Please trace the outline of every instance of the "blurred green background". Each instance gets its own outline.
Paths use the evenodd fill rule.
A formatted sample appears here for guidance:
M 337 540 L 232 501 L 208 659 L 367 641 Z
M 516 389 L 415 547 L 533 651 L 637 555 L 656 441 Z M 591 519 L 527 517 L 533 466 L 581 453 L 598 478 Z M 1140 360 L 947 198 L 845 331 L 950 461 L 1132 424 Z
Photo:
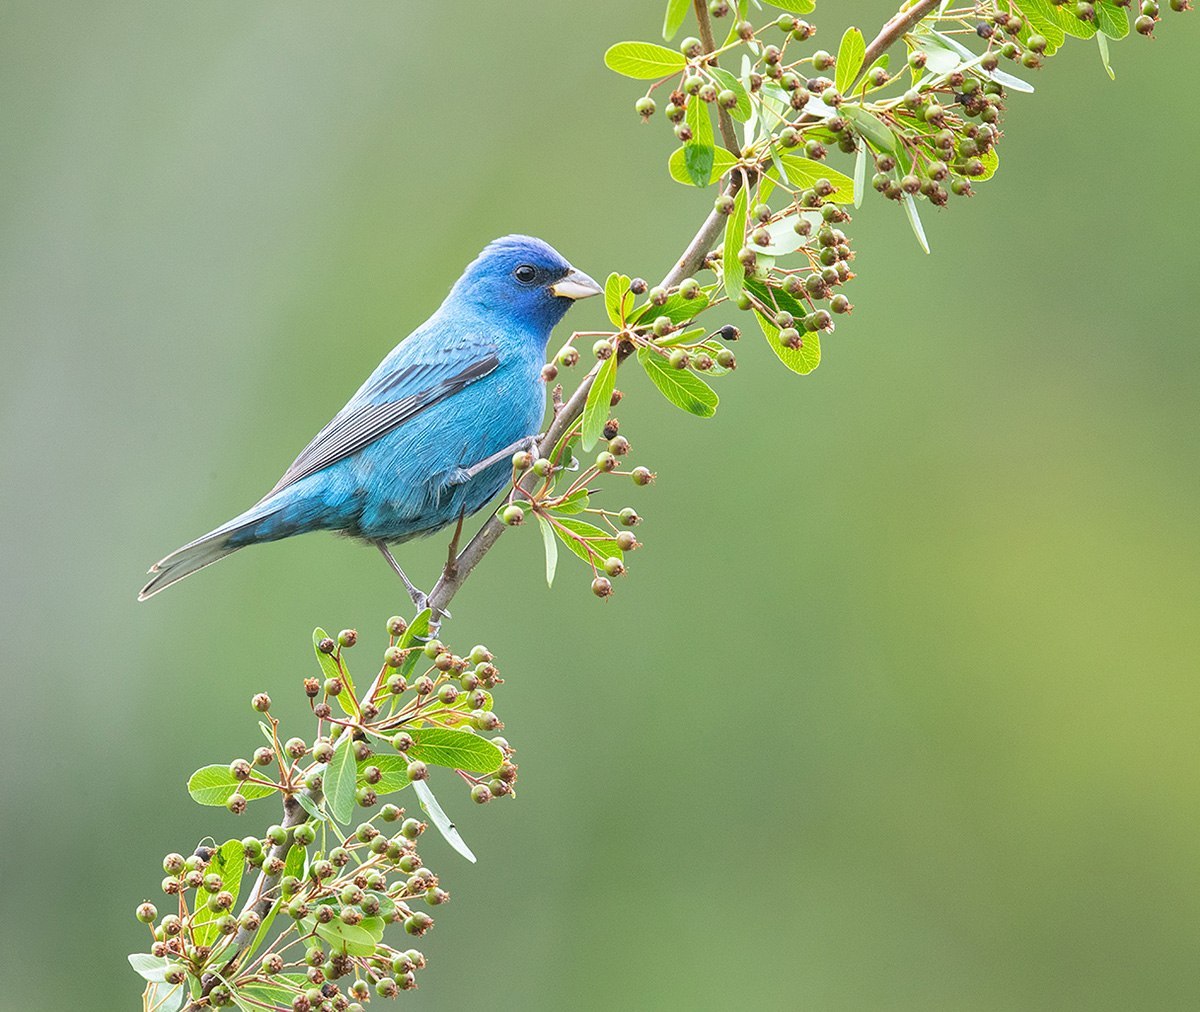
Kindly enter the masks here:
M 631 375 L 620 421 L 660 483 L 627 496 L 647 518 L 631 574 L 604 605 L 565 559 L 553 596 L 543 582 L 540 539 L 532 528 L 508 535 L 455 603 L 449 638 L 492 645 L 508 678 L 499 705 L 522 766 L 520 800 L 476 808 L 444 778 L 435 784 L 481 861 L 470 867 L 433 838 L 422 851 L 455 895 L 424 945 L 431 961 L 409 1008 L 1175 1009 L 1200 1005 L 1197 751 L 1200 555 L 1193 165 L 1200 141 L 1191 95 L 1199 26 L 1165 10 L 1160 40 L 1114 45 L 1117 83 L 1108 82 L 1093 43 L 1073 43 L 1036 78 L 1037 96 L 1013 96 L 999 175 L 973 200 L 925 215 L 934 255 L 921 255 L 899 209 L 871 196 L 855 218 L 857 311 L 825 343 L 825 365 L 808 379 L 791 376 L 752 338 L 711 422 L 683 416 Z M 282 716 L 300 717 L 313 626 L 360 628 L 359 669 L 380 655 L 385 618 L 407 602 L 376 553 L 321 535 L 245 552 L 145 605 L 134 603 L 147 564 L 255 501 L 396 340 L 423 319 L 486 240 L 514 230 L 543 235 L 586 271 L 662 276 L 712 201 L 666 178 L 667 126 L 640 128 L 631 108 L 639 86 L 605 72 L 600 55 L 613 40 L 656 37 L 661 4 L 39 3 L 0 4 L 0 555 L 4 668 L 0 968 L 10 1009 L 132 1009 L 141 990 L 123 957 L 147 946 L 133 906 L 158 892 L 160 855 L 258 826 L 189 801 L 182 785 L 194 767 L 246 753 L 258 743 L 250 692 L 269 689 Z M 864 1 L 817 20 L 831 45 L 851 16 L 871 34 L 893 7 Z M 409 571 L 429 584 L 445 549 L 441 538 L 403 549 Z M 571 314 L 575 328 L 600 324 L 594 301 Z

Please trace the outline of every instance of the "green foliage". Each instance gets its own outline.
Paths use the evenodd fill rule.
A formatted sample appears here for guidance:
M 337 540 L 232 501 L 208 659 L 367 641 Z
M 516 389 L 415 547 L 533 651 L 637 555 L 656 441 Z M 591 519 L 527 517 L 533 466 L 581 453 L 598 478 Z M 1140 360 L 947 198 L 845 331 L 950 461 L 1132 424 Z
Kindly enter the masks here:
M 322 960 L 342 960 L 343 973 L 362 974 L 382 959 L 408 988 L 425 959 L 415 950 L 400 950 L 386 940 L 388 923 L 402 923 L 410 934 L 422 935 L 434 922 L 421 908 L 442 903 L 447 894 L 417 856 L 416 842 L 426 825 L 378 799 L 415 784 L 422 807 L 456 850 L 475 860 L 424 780 L 430 768 L 454 770 L 476 803 L 515 794 L 516 768 L 509 743 L 483 734 L 502 728 L 491 693 L 502 681 L 489 651 L 478 645 L 461 657 L 432 637 L 428 608 L 409 624 L 397 617 L 388 621 L 389 640 L 379 672 L 361 695 L 350 680 L 346 653 L 359 639 L 352 629 L 331 637 L 318 628 L 313 637 L 320 676 L 303 683 L 317 722 L 311 746 L 299 738 L 283 739 L 266 694 L 253 697 L 267 746 L 247 760 L 203 767 L 189 779 L 189 791 L 198 803 L 244 811 L 246 800 L 278 792 L 294 801 L 284 822 L 263 835 L 198 848 L 193 856 L 170 855 L 163 861 L 171 912 L 160 919 L 153 906 L 142 919 L 152 922 L 152 952 L 131 955 L 131 967 L 148 981 L 145 1000 L 169 1002 L 209 991 L 242 1007 L 292 1008 L 293 999 L 312 985 L 304 970 L 306 948 L 319 947 Z M 236 907 L 247 871 L 264 876 L 240 913 Z M 225 991 L 212 991 L 214 978 Z

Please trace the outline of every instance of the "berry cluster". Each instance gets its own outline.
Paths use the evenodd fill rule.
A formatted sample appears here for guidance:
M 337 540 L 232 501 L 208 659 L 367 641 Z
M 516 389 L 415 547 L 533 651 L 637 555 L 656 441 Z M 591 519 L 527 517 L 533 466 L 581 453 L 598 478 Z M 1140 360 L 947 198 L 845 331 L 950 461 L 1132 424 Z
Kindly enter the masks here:
M 421 936 L 434 925 L 429 909 L 450 899 L 436 875 L 424 865 L 416 846 L 428 824 L 381 798 L 414 785 L 437 828 L 459 849 L 466 848 L 425 785 L 433 765 L 455 769 L 477 804 L 515 794 L 517 767 L 506 739 L 481 735 L 503 727 L 492 707 L 492 691 L 503 681 L 491 653 L 481 645 L 460 657 L 430 634 L 428 610 L 409 623 L 397 616 L 387 622 L 389 641 L 378 673 L 365 693 L 356 692 L 345 653 L 359 641 L 355 630 L 343 630 L 335 639 L 316 629 L 313 646 L 324 676 L 303 679 L 317 729 L 311 745 L 299 736 L 284 739 L 265 692 L 251 698 L 267 743 L 247 758 L 198 770 L 189 781 L 189 792 L 201 804 L 221 804 L 240 816 L 254 800 L 278 793 L 284 798 L 284 819 L 259 835 L 199 846 L 191 856 L 166 855 L 161 887 L 172 907 L 163 917 L 153 903 L 142 903 L 135 913 L 153 932 L 150 953 L 129 957 L 148 982 L 148 996 L 160 1000 L 186 986 L 196 1008 L 239 1006 L 307 1012 L 357 1009 L 372 996 L 392 997 L 413 987 L 426 959 L 417 949 L 400 949 L 384 939 L 387 924 L 401 924 L 408 935 Z M 354 810 L 375 809 L 373 816 L 355 824 Z M 259 875 L 252 889 L 241 889 L 245 875 Z
M 866 42 L 857 28 L 847 30 L 835 52 L 812 46 L 816 28 L 789 12 L 763 24 L 737 19 L 719 46 L 713 35 L 713 20 L 731 15 L 735 5 L 716 0 L 698 11 L 702 38 L 688 37 L 674 50 L 648 43 L 620 43 L 609 49 L 605 60 L 614 71 L 653 82 L 634 107 L 645 122 L 657 113 L 656 90 L 669 90 L 664 113 L 682 147 L 670 157 L 670 172 L 680 182 L 698 186 L 722 183 L 715 210 L 730 217 L 722 250 L 708 262 L 717 269 L 726 294 L 742 308 L 753 308 L 774 351 L 797 372 L 809 372 L 819 360 L 818 332 L 832 329 L 833 316 L 853 308 L 836 288 L 851 278 L 849 244 L 841 227 L 849 218 L 846 205 L 860 205 L 870 169 L 872 189 L 903 206 L 918 240 L 928 250 L 917 201 L 944 208 L 953 196 L 965 197 L 995 172 L 1007 92 L 1033 90 L 1001 65 L 1034 71 L 1070 36 L 1099 37 L 1107 66 L 1107 41 L 1129 33 L 1131 1 L 985 0 L 968 6 L 934 5 L 902 35 L 909 54 L 899 73 L 891 72 L 887 52 L 868 62 Z M 1132 26 L 1139 34 L 1151 35 L 1160 15 L 1158 0 L 1142 0 Z M 853 178 L 825 165 L 832 151 L 854 157 Z M 778 261 L 795 255 L 807 260 L 801 267 L 785 269 Z M 1189 0 L 1170 0 L 1174 11 L 1190 9 Z M 667 39 L 683 20 L 668 17 Z

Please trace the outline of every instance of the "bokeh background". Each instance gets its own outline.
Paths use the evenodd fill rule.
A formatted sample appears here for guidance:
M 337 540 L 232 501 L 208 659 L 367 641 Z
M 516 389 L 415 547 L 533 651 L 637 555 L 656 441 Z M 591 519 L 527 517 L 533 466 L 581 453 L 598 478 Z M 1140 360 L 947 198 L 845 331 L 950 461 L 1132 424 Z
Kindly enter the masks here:
M 1093 43 L 1074 43 L 1035 78 L 1040 94 L 1012 99 L 1001 174 L 974 199 L 925 216 L 934 255 L 921 255 L 898 208 L 872 197 L 855 217 L 857 311 L 825 343 L 825 364 L 808 379 L 789 375 L 751 335 L 712 422 L 681 415 L 632 375 L 620 420 L 660 483 L 628 497 L 647 518 L 631 574 L 604 605 L 566 558 L 549 593 L 534 529 L 508 535 L 455 602 L 451 637 L 493 646 L 508 677 L 499 705 L 522 766 L 520 800 L 476 808 L 445 778 L 435 784 L 481 861 L 470 867 L 433 838 L 423 851 L 455 895 L 424 945 L 432 964 L 404 1005 L 422 1009 L 1183 1009 L 1200 1005 L 1197 747 L 1200 568 L 1194 164 L 1200 140 L 1191 94 L 1200 27 L 1165 7 L 1160 40 L 1114 45 L 1117 83 L 1108 82 Z M 620 38 L 655 38 L 661 4 L 164 3 L 0 4 L 0 549 L 4 676 L 0 963 L 8 1009 L 133 1009 L 141 989 L 123 957 L 147 945 L 132 908 L 158 891 L 160 855 L 258 825 L 190 802 L 182 786 L 192 768 L 248 752 L 258 740 L 249 694 L 268 688 L 284 718 L 301 716 L 313 626 L 360 628 L 359 669 L 380 655 L 385 618 L 407 602 L 376 553 L 321 535 L 245 552 L 145 605 L 134 603 L 147 564 L 253 502 L 392 345 L 427 315 L 483 243 L 510 230 L 541 234 L 588 272 L 662 275 L 712 201 L 666 178 L 667 126 L 640 127 L 631 109 L 638 87 L 603 70 L 601 52 Z M 871 32 L 893 8 L 862 1 L 818 21 L 831 44 L 851 17 Z M 403 550 L 410 571 L 429 583 L 445 549 L 440 539 Z M 602 321 L 594 301 L 571 314 L 576 328 Z

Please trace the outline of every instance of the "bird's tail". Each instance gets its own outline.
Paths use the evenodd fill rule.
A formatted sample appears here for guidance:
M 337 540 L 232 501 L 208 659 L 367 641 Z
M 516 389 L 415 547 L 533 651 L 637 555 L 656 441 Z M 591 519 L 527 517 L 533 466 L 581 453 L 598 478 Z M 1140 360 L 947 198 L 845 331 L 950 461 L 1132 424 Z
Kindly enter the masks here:
M 152 577 L 138 595 L 138 600 L 143 601 L 187 576 L 237 551 L 242 545 L 230 544 L 232 533 L 226 525 L 178 549 L 151 567 Z

